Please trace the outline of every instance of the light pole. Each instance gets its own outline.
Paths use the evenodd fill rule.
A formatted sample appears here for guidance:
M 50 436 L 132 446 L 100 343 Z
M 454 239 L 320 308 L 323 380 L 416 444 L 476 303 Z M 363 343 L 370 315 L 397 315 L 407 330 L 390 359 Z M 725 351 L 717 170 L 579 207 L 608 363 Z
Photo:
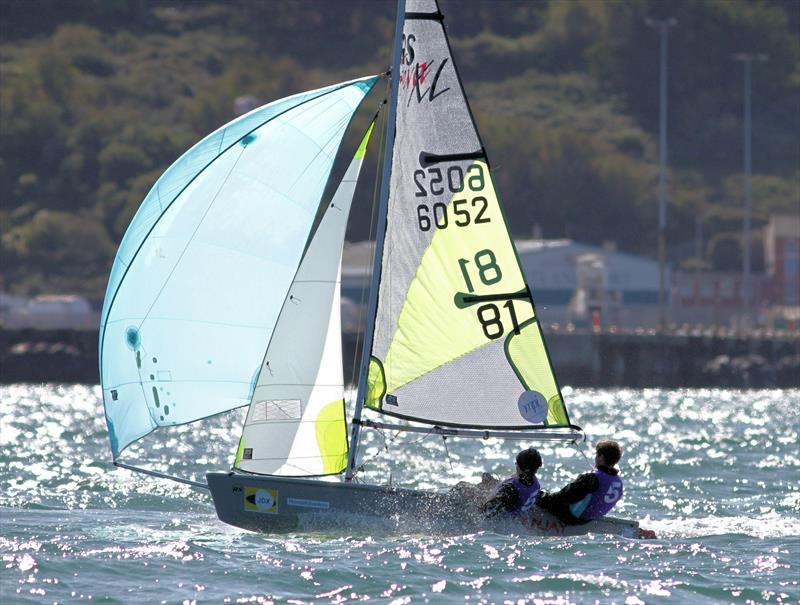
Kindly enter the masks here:
M 659 159 L 660 163 L 659 176 L 658 246 L 659 280 L 659 329 L 663 331 L 666 324 L 665 299 L 666 229 L 666 168 L 667 146 L 667 54 L 669 29 L 677 24 L 676 18 L 656 19 L 647 17 L 645 23 L 660 33 L 660 128 Z
M 752 199 L 751 176 L 752 168 L 751 137 L 751 77 L 753 60 L 762 62 L 768 60 L 768 55 L 760 53 L 738 53 L 733 56 L 734 60 L 741 61 L 744 67 L 744 172 L 743 180 L 744 200 L 743 235 L 742 284 L 742 300 L 745 322 L 749 324 L 752 304 L 751 266 L 751 221 Z

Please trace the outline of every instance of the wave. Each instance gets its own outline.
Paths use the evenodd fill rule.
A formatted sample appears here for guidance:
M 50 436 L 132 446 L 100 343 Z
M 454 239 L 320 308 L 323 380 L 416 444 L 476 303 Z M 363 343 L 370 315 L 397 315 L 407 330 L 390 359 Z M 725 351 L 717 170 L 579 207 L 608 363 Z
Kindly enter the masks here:
M 764 515 L 750 516 L 745 515 L 730 517 L 715 516 L 697 517 L 683 517 L 654 520 L 647 517 L 640 522 L 641 526 L 655 531 L 658 538 L 693 538 L 709 536 L 730 535 L 742 535 L 757 538 L 775 538 L 800 537 L 800 517 L 785 516 L 774 513 L 769 513 Z

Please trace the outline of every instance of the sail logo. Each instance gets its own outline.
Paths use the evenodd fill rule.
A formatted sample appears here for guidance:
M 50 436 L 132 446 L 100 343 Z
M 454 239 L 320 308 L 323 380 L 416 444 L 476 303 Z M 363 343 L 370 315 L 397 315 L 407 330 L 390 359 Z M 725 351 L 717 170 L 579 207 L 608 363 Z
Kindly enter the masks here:
M 278 490 L 267 488 L 245 487 L 244 492 L 244 510 L 249 512 L 270 513 L 274 514 L 278 513 Z
M 413 34 L 406 35 L 405 32 L 402 36 L 401 64 L 409 66 L 414 62 L 415 55 L 414 42 L 416 42 L 416 36 Z
M 445 58 L 439 65 L 432 77 L 430 77 L 433 72 L 435 61 L 418 62 L 412 67 L 400 69 L 399 82 L 400 88 L 409 91 L 406 106 L 410 105 L 411 101 L 416 98 L 417 103 L 421 103 L 426 98 L 430 103 L 451 89 L 451 88 L 437 89 L 442 71 L 449 59 Z M 422 87 L 430 78 L 430 85 L 423 90 Z
M 528 390 L 523 392 L 518 399 L 518 406 L 519 412 L 524 419 L 534 424 L 543 424 L 547 418 L 548 406 L 545 398 L 540 392 Z

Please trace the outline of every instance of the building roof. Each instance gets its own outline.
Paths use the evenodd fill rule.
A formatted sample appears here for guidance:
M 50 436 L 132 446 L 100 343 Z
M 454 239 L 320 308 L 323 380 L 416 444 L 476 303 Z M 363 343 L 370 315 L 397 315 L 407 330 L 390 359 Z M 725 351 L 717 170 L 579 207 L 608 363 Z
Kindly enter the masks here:
M 523 269 L 530 283 L 538 288 L 574 288 L 576 281 L 576 260 L 583 255 L 594 255 L 603 260 L 608 276 L 609 288 L 623 290 L 658 290 L 658 263 L 653 259 L 567 239 L 544 240 L 540 239 L 519 239 L 515 243 Z M 371 274 L 371 266 L 375 243 L 371 241 L 351 242 L 346 242 L 343 250 L 342 277 L 351 281 L 368 279 Z

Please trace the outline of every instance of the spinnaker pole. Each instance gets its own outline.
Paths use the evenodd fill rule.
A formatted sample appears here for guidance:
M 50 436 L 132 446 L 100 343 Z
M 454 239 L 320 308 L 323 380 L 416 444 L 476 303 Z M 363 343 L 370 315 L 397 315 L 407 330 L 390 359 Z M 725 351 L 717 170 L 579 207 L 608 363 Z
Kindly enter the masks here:
M 392 160 L 396 128 L 396 111 L 399 82 L 400 64 L 402 53 L 402 36 L 405 18 L 405 0 L 398 0 L 397 5 L 396 24 L 393 45 L 393 55 L 391 75 L 391 82 L 385 142 L 384 157 L 378 212 L 376 237 L 369 293 L 369 301 L 367 319 L 364 335 L 356 401 L 353 417 L 345 481 L 351 481 L 354 475 L 356 458 L 361 424 L 361 416 L 366 395 L 366 386 L 368 375 L 372 341 L 374 332 L 378 298 L 378 288 L 381 272 L 381 265 L 386 229 Z

